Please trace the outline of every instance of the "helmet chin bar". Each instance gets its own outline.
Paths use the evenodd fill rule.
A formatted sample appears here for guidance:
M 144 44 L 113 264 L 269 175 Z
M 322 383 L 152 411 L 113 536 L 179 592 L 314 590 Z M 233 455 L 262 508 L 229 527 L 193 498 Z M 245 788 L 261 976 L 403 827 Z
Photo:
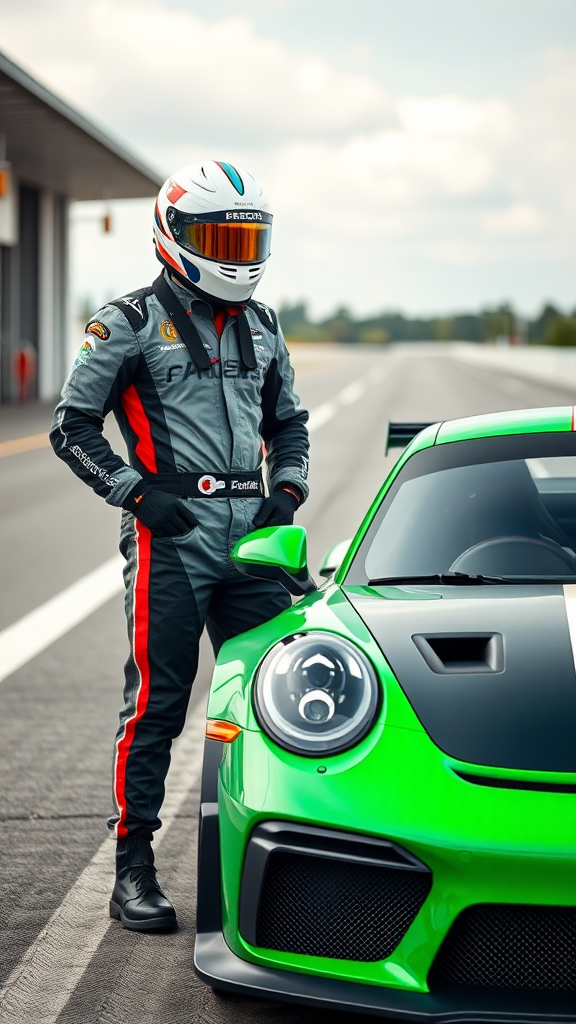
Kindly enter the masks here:
M 259 266 L 259 273 L 251 280 L 236 281 L 225 277 L 213 272 L 204 259 L 196 258 L 195 265 L 200 272 L 200 282 L 204 287 L 189 280 L 183 271 L 178 271 L 164 259 L 156 247 L 156 256 L 178 283 L 199 298 L 210 303 L 215 300 L 225 305 L 233 305 L 247 302 L 251 297 L 265 270 L 265 264 Z M 238 272 L 245 276 L 242 272 L 246 268 L 238 268 Z M 249 265 L 253 268 L 257 265 Z M 210 288 L 205 287 L 209 284 Z
M 172 278 L 176 279 L 178 284 L 192 293 L 199 298 L 209 302 L 214 301 L 217 297 L 201 289 L 182 274 L 171 268 L 168 264 L 164 263 L 168 270 Z M 225 304 L 225 300 L 218 299 L 217 301 Z

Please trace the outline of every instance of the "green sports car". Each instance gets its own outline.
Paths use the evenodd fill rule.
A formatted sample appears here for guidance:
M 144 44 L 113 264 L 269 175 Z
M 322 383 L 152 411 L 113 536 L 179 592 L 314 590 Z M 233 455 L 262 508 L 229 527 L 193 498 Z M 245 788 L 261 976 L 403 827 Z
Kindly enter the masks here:
M 391 424 L 389 441 L 406 446 L 347 550 L 324 564 L 327 580 L 319 590 L 307 574 L 305 532 L 300 526 L 262 529 L 241 540 L 232 554 L 239 569 L 252 575 L 277 578 L 299 599 L 283 615 L 223 645 L 210 692 L 202 790 L 195 965 L 200 978 L 216 989 L 416 1022 L 576 1022 L 576 437 L 573 408 L 553 408 L 488 415 L 433 424 Z

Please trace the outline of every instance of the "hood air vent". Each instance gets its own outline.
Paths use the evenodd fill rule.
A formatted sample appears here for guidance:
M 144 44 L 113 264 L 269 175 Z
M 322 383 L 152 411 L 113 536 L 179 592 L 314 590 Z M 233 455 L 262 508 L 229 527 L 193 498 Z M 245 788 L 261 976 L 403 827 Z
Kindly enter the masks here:
M 438 674 L 491 673 L 503 671 L 504 665 L 503 639 L 500 633 L 438 634 L 417 634 L 412 637 L 413 641 L 431 670 Z

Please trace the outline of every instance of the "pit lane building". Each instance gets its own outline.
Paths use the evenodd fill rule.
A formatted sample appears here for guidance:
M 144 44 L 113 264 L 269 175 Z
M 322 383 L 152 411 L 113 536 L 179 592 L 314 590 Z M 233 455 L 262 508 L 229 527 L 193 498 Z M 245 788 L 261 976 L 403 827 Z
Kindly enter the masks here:
M 154 196 L 162 180 L 0 52 L 0 401 L 13 401 L 25 392 L 28 398 L 51 399 L 58 393 L 65 375 L 68 325 L 67 291 L 68 237 L 68 207 L 72 200 L 136 198 Z M 22 388 L 22 377 L 28 376 L 26 388 Z

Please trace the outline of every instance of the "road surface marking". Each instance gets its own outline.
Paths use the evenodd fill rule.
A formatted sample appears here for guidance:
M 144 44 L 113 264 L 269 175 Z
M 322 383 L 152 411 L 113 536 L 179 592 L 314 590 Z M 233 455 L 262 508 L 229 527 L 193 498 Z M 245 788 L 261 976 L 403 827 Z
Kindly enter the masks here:
M 50 446 L 48 433 L 45 432 L 0 442 L 0 458 Z
M 13 624 L 0 632 L 0 683 L 68 632 L 123 589 L 122 572 L 123 560 L 119 554 L 85 576 Z M 351 383 L 334 397 L 311 412 L 308 427 L 310 434 L 324 425 L 343 409 L 357 401 L 367 391 L 367 382 L 374 382 L 374 370 L 369 375 Z
M 370 383 L 375 384 L 381 383 L 385 380 L 386 375 L 389 371 L 388 367 L 381 363 L 373 368 L 368 375 L 368 379 Z
M 13 624 L 0 632 L 0 682 L 36 656 L 86 618 L 112 597 L 123 589 L 122 570 L 123 560 L 119 554 L 112 558 Z
M 338 413 L 338 405 L 334 399 L 324 403 L 315 410 L 310 413 L 307 426 L 310 434 L 331 420 Z
M 359 380 L 352 383 L 340 393 L 339 398 L 340 404 L 345 406 L 350 405 L 357 401 L 367 390 L 367 385 L 363 380 Z
M 0 991 L 1 1024 L 53 1024 L 72 995 L 111 925 L 108 913 L 108 904 L 114 881 L 114 843 L 107 837 L 71 888 L 60 905 L 14 969 Z M 167 781 L 167 794 L 162 807 L 163 828 L 155 834 L 154 851 L 164 839 L 189 793 L 199 778 L 202 762 L 205 723 L 204 710 L 201 706 L 191 717 L 191 721 L 180 740 L 175 743 L 171 766 Z
M 344 408 L 358 400 L 367 391 L 367 382 L 375 383 L 372 370 L 369 375 L 358 379 L 350 384 L 335 396 L 311 412 L 309 417 L 308 428 L 309 433 L 313 433 L 332 419 Z

